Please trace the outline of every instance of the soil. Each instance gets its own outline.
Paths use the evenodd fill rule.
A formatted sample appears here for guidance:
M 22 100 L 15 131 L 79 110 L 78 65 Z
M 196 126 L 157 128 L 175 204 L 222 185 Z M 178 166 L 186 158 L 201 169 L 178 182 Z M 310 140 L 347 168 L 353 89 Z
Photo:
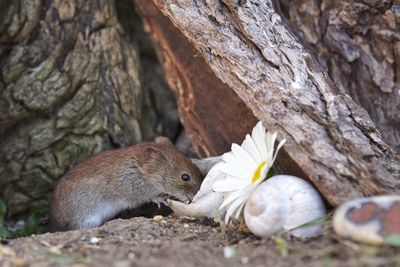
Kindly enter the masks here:
M 0 266 L 33 266 L 37 267 L 56 266 L 94 266 L 98 267 L 109 266 L 123 267 L 140 266 L 259 266 L 378 266 L 400 266 L 400 249 L 386 246 L 369 246 L 342 239 L 335 235 L 330 225 L 326 225 L 322 236 L 306 241 L 291 239 L 287 234 L 267 239 L 258 238 L 248 232 L 242 227 L 236 226 L 225 230 L 217 223 L 210 219 L 177 218 L 170 215 L 166 217 L 158 216 L 152 219 L 141 217 L 129 219 L 117 219 L 109 222 L 99 228 L 44 234 L 11 240 L 2 240 L 0 247 Z M 285 246 L 288 250 L 286 256 Z

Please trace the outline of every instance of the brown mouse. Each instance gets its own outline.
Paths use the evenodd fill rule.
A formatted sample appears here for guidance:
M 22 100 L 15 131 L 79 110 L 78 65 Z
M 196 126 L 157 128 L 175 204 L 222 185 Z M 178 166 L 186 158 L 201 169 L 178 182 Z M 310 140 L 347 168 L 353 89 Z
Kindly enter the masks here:
M 189 202 L 199 189 L 202 179 L 199 169 L 187 158 L 173 147 L 172 143 L 166 138 L 160 137 L 154 142 L 141 143 L 128 147 L 99 153 L 74 167 L 61 178 L 53 193 L 50 205 L 50 229 L 54 231 L 96 227 L 101 225 L 106 221 L 114 217 L 123 210 L 135 208 L 140 206 L 147 202 L 165 203 L 166 198 L 174 198 L 183 202 Z

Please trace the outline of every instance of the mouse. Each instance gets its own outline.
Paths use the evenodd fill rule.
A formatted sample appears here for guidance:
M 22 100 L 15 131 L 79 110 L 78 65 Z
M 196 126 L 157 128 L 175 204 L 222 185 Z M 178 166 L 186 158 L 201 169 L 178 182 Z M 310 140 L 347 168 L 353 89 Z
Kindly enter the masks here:
M 159 137 L 153 142 L 139 143 L 128 147 L 106 151 L 95 155 L 72 168 L 58 182 L 53 192 L 50 202 L 49 227 L 50 232 L 97 227 L 112 219 L 122 211 L 135 208 L 149 202 L 162 203 L 168 205 L 166 199 L 174 199 L 188 204 L 200 188 L 202 180 L 201 172 L 194 163 L 175 148 L 168 138 Z

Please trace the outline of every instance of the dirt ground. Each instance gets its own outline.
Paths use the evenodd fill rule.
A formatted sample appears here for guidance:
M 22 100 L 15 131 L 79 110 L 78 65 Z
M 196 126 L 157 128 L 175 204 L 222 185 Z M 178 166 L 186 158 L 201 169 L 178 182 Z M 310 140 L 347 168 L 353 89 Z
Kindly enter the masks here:
M 227 229 L 225 234 L 220 225 L 209 219 L 176 218 L 170 215 L 159 220 L 139 217 L 130 219 L 118 219 L 108 222 L 104 226 L 93 229 L 45 234 L 11 240 L 2 240 L 0 247 L 0 266 L 4 267 L 13 266 L 94 266 L 98 267 L 107 266 L 123 267 L 138 266 L 251 266 L 364 266 L 400 266 L 400 248 L 384 247 L 361 245 L 348 240 L 341 239 L 334 234 L 330 225 L 326 225 L 323 236 L 308 241 L 292 240 L 284 234 L 281 239 L 260 239 L 245 231 L 237 229 Z M 282 243 L 282 239 L 286 241 L 288 252 L 286 256 Z

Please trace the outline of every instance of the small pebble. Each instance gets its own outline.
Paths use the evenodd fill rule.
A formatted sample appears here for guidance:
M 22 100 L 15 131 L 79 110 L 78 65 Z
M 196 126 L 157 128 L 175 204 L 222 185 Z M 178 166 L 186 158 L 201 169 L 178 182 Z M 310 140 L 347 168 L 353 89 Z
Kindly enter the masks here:
M 15 267 L 24 266 L 28 266 L 26 260 L 25 260 L 21 258 L 14 258 L 13 261 Z
M 188 228 L 189 226 L 189 224 L 185 224 L 187 223 L 183 224 L 184 229 L 185 228 Z
M 400 196 L 392 195 L 386 196 L 379 196 L 364 198 L 360 198 L 344 203 L 336 209 L 333 219 L 333 226 L 336 233 L 341 236 L 362 242 L 374 244 L 380 244 L 389 243 L 389 239 L 396 236 L 400 236 Z
M 130 261 L 126 260 L 121 260 L 123 261 L 117 261 L 112 264 L 116 267 L 130 267 L 131 265 Z
M 0 259 L 3 256 L 7 256 L 14 257 L 16 255 L 15 250 L 14 252 L 11 248 L 3 246 L 0 245 L 0 257 L 1 255 Z
M 133 259 L 137 256 L 132 252 L 131 251 L 128 255 L 129 260 L 130 259 Z
M 97 244 L 98 242 L 99 244 L 100 238 L 96 237 L 92 237 L 89 242 L 92 244 Z
M 227 246 L 223 248 L 224 259 L 225 258 L 231 258 L 235 256 L 236 254 L 236 249 L 234 247 L 230 246 Z
M 244 264 L 248 264 L 249 262 L 249 258 L 247 257 L 242 257 L 241 259 L 241 263 Z
M 60 247 L 58 246 L 52 246 L 49 248 L 49 252 L 56 254 L 62 254 L 60 250 Z
M 156 215 L 153 217 L 153 221 L 160 222 L 163 218 L 163 216 L 161 215 Z

